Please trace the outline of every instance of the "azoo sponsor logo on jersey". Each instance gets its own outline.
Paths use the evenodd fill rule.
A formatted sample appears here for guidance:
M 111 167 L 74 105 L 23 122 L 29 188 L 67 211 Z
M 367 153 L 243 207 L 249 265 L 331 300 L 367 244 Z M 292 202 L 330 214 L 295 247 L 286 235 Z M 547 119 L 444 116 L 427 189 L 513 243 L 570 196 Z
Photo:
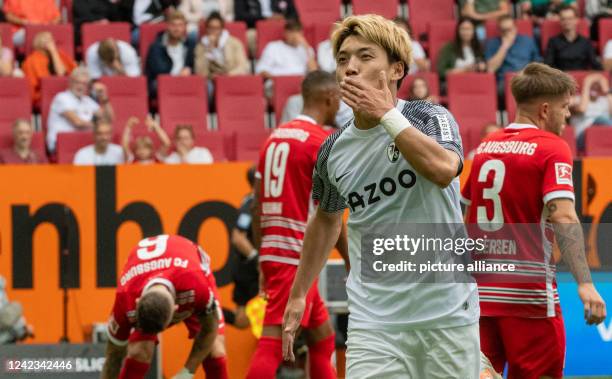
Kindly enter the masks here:
M 372 183 L 363 187 L 364 192 L 363 194 L 355 191 L 348 194 L 348 204 L 352 211 L 356 210 L 360 207 L 364 208 L 368 205 L 374 204 L 382 199 L 381 194 L 388 197 L 393 196 L 396 192 L 399 186 L 406 189 L 412 188 L 416 183 L 416 174 L 407 168 L 399 173 L 397 180 L 389 177 L 382 178 L 378 183 Z

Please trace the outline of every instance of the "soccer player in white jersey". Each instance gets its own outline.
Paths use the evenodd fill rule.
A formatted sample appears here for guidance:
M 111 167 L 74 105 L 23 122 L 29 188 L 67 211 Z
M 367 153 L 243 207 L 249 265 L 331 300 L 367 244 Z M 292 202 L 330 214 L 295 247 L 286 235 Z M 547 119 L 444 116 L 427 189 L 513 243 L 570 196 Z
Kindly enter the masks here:
M 412 59 L 409 36 L 392 22 L 375 15 L 346 17 L 332 37 L 333 52 L 337 63 L 336 77 L 341 86 L 343 99 L 354 111 L 354 120 L 328 138 L 321 147 L 313 176 L 313 197 L 319 201 L 318 209 L 307 225 L 300 262 L 284 316 L 283 347 L 284 359 L 292 359 L 293 339 L 304 311 L 306 293 L 323 265 L 340 232 L 343 210 L 349 208 L 348 233 L 351 270 L 347 283 L 350 315 L 347 348 L 347 378 L 478 378 L 480 357 L 478 326 L 479 310 L 476 286 L 472 283 L 399 283 L 393 286 L 363 280 L 361 273 L 363 258 L 360 248 L 362 231 L 374 225 L 398 225 L 404 223 L 428 223 L 449 224 L 462 222 L 458 176 L 462 169 L 463 153 L 457 124 L 451 114 L 443 107 L 424 101 L 407 102 L 397 98 L 397 91 Z

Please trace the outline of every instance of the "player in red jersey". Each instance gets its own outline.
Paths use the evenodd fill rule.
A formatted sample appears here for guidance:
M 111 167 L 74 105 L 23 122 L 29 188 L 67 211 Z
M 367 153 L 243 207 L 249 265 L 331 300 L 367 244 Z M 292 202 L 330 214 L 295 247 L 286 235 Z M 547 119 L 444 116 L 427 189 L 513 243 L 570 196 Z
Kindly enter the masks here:
M 120 278 L 114 305 L 108 325 L 108 341 L 102 378 L 138 379 L 143 378 L 149 368 L 159 333 L 182 320 L 189 331 L 189 337 L 194 339 L 193 346 L 184 367 L 174 378 L 179 379 L 191 379 L 201 363 L 208 378 L 227 379 L 227 373 L 223 332 L 223 320 L 219 305 L 215 280 L 210 267 L 210 258 L 199 246 L 180 236 L 159 235 L 141 240 L 131 252 Z
M 333 75 L 322 71 L 308 73 L 302 84 L 304 107 L 302 114 L 292 121 L 277 128 L 268 139 L 261 150 L 258 171 L 258 180 L 255 186 L 254 236 L 256 245 L 260 246 L 259 255 L 263 288 L 268 301 L 265 314 L 263 332 L 250 366 L 247 379 L 262 379 L 275 378 L 277 370 L 282 360 L 281 327 L 284 312 L 300 258 L 300 253 L 308 216 L 314 205 L 311 201 L 312 175 L 320 146 L 331 131 L 321 125 L 332 125 L 339 106 L 340 96 L 339 88 Z M 335 378 L 336 374 L 331 364 L 331 356 L 334 350 L 335 335 L 326 309 L 315 282 L 308 295 L 305 315 L 302 320 L 302 326 L 307 333 L 310 371 L 310 377 L 320 379 Z M 341 237 L 337 247 L 348 262 L 346 240 Z
M 564 365 L 565 347 L 565 335 L 554 274 L 555 268 L 551 261 L 553 237 L 555 238 L 564 259 L 578 283 L 578 294 L 584 305 L 587 324 L 601 323 L 606 315 L 605 303 L 593 285 L 585 256 L 582 228 L 574 207 L 574 197 L 572 177 L 572 156 L 568 146 L 560 137 L 569 113 L 568 105 L 576 84 L 569 75 L 540 63 L 532 63 L 512 80 L 512 92 L 518 107 L 516 121 L 483 141 L 477 148 L 469 178 L 461 194 L 468 205 L 466 219 L 469 226 L 477 226 L 487 238 L 496 238 L 504 226 L 518 234 L 516 250 L 506 245 L 487 245 L 484 256 L 489 263 L 515 263 L 516 274 L 498 273 L 478 278 L 481 314 L 480 324 L 481 348 L 499 373 L 508 362 L 508 378 L 515 379 L 561 378 Z M 529 275 L 541 278 L 543 280 L 529 280 Z M 526 227 L 518 224 L 531 224 L 538 227 Z

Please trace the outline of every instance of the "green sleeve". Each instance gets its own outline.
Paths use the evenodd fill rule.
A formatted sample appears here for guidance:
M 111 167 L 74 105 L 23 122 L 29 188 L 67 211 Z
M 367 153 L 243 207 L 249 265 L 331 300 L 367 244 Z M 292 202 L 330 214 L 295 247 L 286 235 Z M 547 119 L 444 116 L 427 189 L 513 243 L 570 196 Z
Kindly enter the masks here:
M 442 48 L 438 56 L 437 69 L 440 79 L 444 79 L 448 70 L 452 69 L 455 65 L 456 57 L 452 47 L 452 43 L 448 43 Z

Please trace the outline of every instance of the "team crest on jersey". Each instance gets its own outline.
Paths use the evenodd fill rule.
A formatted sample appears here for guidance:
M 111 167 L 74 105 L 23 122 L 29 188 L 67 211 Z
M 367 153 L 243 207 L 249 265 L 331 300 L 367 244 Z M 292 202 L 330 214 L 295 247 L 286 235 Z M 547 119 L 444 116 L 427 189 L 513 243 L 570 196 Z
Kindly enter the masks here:
M 555 163 L 556 183 L 559 185 L 573 185 L 572 176 L 572 165 L 565 163 Z
M 393 142 L 387 146 L 387 156 L 390 162 L 394 163 L 399 159 L 400 153 L 399 149 L 396 146 L 394 142 Z

